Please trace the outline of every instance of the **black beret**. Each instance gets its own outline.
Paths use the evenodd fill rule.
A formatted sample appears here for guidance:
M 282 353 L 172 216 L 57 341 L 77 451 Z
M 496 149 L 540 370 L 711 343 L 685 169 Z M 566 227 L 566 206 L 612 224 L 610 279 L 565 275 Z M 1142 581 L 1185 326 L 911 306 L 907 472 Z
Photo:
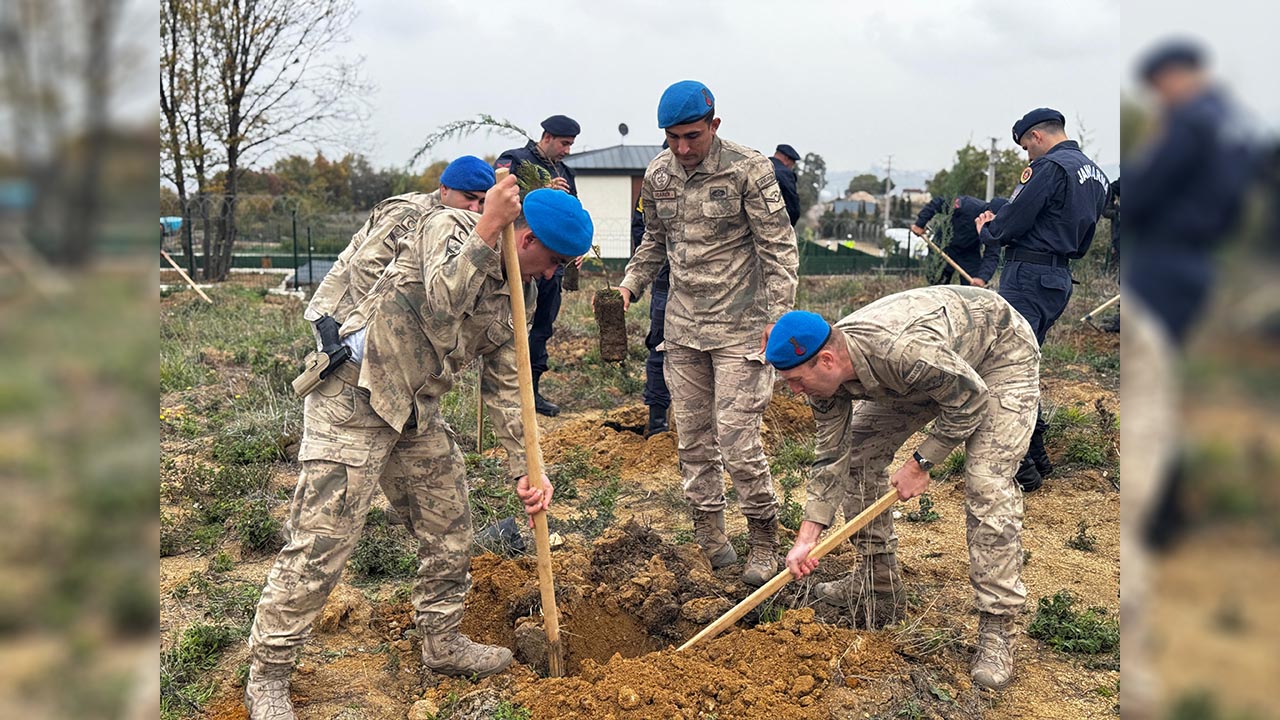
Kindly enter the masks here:
M 575 137 L 580 134 L 581 129 L 579 124 L 569 117 L 562 115 L 554 115 L 544 120 L 541 124 L 542 129 L 553 136 L 568 137 Z
M 1012 136 L 1015 143 L 1019 143 L 1022 135 L 1034 126 L 1044 122 L 1053 121 L 1065 125 L 1065 118 L 1061 112 L 1048 108 L 1038 108 L 1028 112 L 1012 126 Z
M 793 161 L 798 161 L 801 159 L 799 154 L 793 147 L 788 144 L 781 144 L 776 147 L 776 152 L 780 153 Z
M 1139 72 L 1142 79 L 1148 83 L 1152 81 L 1157 74 L 1166 69 L 1173 67 L 1198 68 L 1203 64 L 1203 51 L 1198 45 L 1186 40 L 1166 41 L 1153 49 L 1139 62 Z

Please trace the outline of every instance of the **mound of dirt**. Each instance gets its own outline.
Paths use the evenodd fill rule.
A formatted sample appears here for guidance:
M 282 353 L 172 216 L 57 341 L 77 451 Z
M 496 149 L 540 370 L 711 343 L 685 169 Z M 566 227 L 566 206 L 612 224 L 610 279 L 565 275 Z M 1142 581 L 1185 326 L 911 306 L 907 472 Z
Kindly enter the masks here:
M 815 621 L 810 608 L 788 612 L 781 621 L 725 636 L 681 653 L 673 649 L 629 659 L 614 655 L 607 663 L 584 662 L 580 676 L 543 679 L 518 689 L 514 701 L 530 709 L 534 717 L 577 718 L 694 718 L 714 714 L 721 717 L 819 718 L 855 711 L 862 701 L 847 690 L 858 682 L 851 674 L 897 674 L 905 664 L 883 637 L 827 626 Z

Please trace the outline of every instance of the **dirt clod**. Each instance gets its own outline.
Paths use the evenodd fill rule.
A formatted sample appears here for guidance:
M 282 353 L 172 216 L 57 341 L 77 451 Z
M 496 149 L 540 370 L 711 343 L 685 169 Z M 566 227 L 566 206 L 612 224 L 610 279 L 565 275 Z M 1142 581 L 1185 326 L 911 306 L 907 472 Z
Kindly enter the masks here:
M 372 609 L 360 591 L 347 584 L 339 583 L 330 595 L 316 623 L 317 630 L 326 633 L 332 633 L 344 626 L 355 633 L 361 633 L 368 625 L 372 615 Z

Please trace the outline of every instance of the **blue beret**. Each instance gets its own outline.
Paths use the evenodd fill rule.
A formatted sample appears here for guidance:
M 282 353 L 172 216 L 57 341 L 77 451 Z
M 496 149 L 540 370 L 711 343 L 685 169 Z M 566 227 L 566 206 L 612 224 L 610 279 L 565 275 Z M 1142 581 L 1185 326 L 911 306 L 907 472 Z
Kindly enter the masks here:
M 544 120 L 541 124 L 542 129 L 553 136 L 566 137 L 575 137 L 579 135 L 581 130 L 579 123 L 568 117 L 563 115 L 554 115 Z
M 800 161 L 800 156 L 794 148 L 788 144 L 781 144 L 776 147 L 776 152 L 780 153 L 793 161 Z
M 663 129 L 696 121 L 714 110 L 714 97 L 710 90 L 701 82 L 690 80 L 684 80 L 676 83 L 667 88 L 662 95 L 657 109 L 658 126 Z
M 1065 118 L 1059 111 L 1048 108 L 1038 108 L 1030 111 L 1013 125 L 1012 134 L 1014 142 L 1019 143 L 1022 135 L 1028 130 L 1038 124 L 1049 121 L 1055 121 L 1065 125 Z
M 577 198 L 562 191 L 548 188 L 532 190 L 524 197 L 523 212 L 531 232 L 548 248 L 561 256 L 574 257 L 583 255 L 590 250 L 594 231 L 592 220 Z
M 988 209 L 992 212 L 998 214 L 1001 208 L 1008 204 L 1009 200 L 1003 197 L 995 197 L 988 203 Z
M 456 159 L 449 164 L 440 176 L 440 185 L 455 190 L 470 192 L 486 192 L 496 183 L 494 169 L 483 160 L 475 156 L 465 155 Z
M 1173 40 L 1162 43 L 1149 52 L 1139 63 L 1139 70 L 1141 78 L 1149 83 L 1163 70 L 1173 67 L 1198 68 L 1203 64 L 1203 51 L 1200 46 L 1188 40 Z
M 774 326 L 768 339 L 765 355 L 767 360 L 778 370 L 787 370 L 797 367 L 817 354 L 831 334 L 832 328 L 822 316 L 808 311 L 791 311 L 782 316 Z

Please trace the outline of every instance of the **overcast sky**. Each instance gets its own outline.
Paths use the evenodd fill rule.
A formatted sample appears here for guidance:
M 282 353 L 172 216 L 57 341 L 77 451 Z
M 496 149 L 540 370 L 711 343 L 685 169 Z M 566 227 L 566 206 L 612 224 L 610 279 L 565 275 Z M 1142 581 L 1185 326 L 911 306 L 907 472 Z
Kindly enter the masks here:
M 716 95 L 722 136 L 769 153 L 780 141 L 823 156 L 830 171 L 879 168 L 892 153 L 894 167 L 929 171 L 949 165 L 954 151 L 969 140 L 984 146 L 997 136 L 1002 147 L 1012 147 L 1010 125 L 1028 109 L 1048 105 L 1064 112 L 1073 137 L 1082 121 L 1091 135 L 1091 154 L 1104 166 L 1118 162 L 1117 101 L 1125 58 L 1118 33 L 1118 3 L 1101 0 L 1013 3 L 988 0 L 872 3 L 831 0 L 704 2 L 661 0 L 597 2 L 491 0 L 487 2 L 363 0 L 343 54 L 364 57 L 364 70 L 375 86 L 364 150 L 377 166 L 403 165 L 429 132 L 447 122 L 484 112 L 510 120 L 535 134 L 544 117 L 562 112 L 583 125 L 576 150 L 617 145 L 619 122 L 631 127 L 628 144 L 660 144 L 655 109 L 663 88 L 680 79 L 699 79 Z M 517 143 L 503 136 L 477 137 L 436 147 L 436 159 L 497 152 Z

